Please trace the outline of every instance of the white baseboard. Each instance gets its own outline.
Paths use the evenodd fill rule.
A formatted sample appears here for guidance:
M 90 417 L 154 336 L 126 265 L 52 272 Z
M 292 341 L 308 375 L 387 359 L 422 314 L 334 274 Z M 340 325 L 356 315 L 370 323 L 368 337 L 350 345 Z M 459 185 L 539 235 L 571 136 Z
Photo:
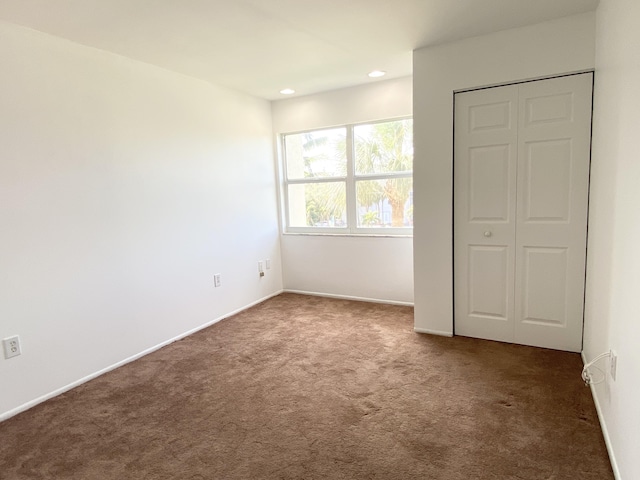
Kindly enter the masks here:
M 611 443 L 608 431 L 601 408 L 594 384 L 589 384 L 596 409 L 603 436 L 607 450 L 614 475 L 616 480 L 622 480 Z M 587 363 L 584 352 L 583 350 L 581 354 L 583 366 Z
M 272 294 L 268 295 L 249 304 L 219 317 L 202 325 L 189 330 L 159 344 L 144 350 L 136 354 L 116 363 L 84 377 L 62 387 L 1 414 L 0 415 L 0 422 L 25 411 L 45 401 L 55 397 L 104 374 L 158 350 L 163 347 L 193 334 L 225 319 L 252 307 L 282 293 L 282 289 Z
M 440 336 L 451 337 L 453 337 L 453 333 L 451 332 L 434 330 L 416 327 L 414 327 L 414 331 L 418 333 L 422 333 Z
M 415 305 L 411 302 L 405 302 L 392 300 L 378 299 L 346 295 L 332 294 L 326 293 L 305 291 L 288 289 L 284 289 L 283 292 L 288 293 L 323 297 L 339 299 L 376 303 L 396 305 L 407 306 L 413 307 Z

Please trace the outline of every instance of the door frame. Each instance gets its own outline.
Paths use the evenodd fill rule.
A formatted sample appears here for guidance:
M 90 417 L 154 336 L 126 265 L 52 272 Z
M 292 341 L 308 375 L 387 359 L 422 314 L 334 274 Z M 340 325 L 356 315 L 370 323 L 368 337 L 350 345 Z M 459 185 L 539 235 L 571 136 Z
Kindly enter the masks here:
M 452 278 L 451 276 L 452 304 L 452 335 L 456 336 L 456 328 L 455 315 L 456 303 L 455 274 L 456 270 L 455 241 L 455 196 L 456 192 L 455 187 L 455 174 L 456 164 L 455 157 L 456 131 L 455 127 L 456 123 L 456 94 L 483 90 L 513 85 L 517 85 L 547 80 L 551 79 L 568 77 L 587 74 L 591 74 L 591 111 L 589 157 L 588 162 L 587 194 L 586 203 L 587 219 L 585 233 L 585 266 L 583 280 L 585 287 L 583 291 L 582 331 L 581 338 L 582 349 L 584 345 L 584 332 L 586 295 L 587 257 L 589 238 L 588 234 L 591 184 L 591 171 L 593 128 L 593 118 L 595 71 L 594 68 L 586 70 L 562 74 L 544 76 L 531 79 L 521 80 L 456 90 L 452 91 L 452 153 L 451 164 L 452 168 L 451 183 L 451 249 L 452 255 L 451 260 Z

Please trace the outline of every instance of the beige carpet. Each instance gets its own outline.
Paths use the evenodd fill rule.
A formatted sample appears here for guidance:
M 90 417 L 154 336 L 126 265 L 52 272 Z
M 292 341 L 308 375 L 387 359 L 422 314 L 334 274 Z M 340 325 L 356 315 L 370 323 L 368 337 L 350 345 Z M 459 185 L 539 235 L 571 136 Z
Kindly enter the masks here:
M 414 334 L 411 308 L 284 294 L 90 382 L 0 424 L 0 479 L 437 479 L 600 480 L 613 478 L 589 389 L 580 381 L 581 357 L 573 354 L 464 338 L 445 338 Z

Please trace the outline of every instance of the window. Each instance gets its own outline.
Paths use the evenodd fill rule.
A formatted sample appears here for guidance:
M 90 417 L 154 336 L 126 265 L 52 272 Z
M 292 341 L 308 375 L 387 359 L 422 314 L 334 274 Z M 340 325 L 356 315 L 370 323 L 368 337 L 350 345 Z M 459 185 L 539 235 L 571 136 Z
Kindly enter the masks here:
M 286 231 L 295 233 L 412 234 L 413 221 L 413 184 L 412 180 L 413 150 L 412 119 L 396 120 L 345 126 L 299 133 L 286 134 L 282 136 L 284 157 L 284 190 Z

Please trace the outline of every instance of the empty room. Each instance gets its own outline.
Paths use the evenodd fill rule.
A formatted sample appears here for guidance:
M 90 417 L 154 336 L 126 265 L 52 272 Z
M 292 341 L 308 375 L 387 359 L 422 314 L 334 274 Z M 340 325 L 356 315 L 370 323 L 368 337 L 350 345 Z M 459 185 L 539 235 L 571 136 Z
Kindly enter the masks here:
M 640 163 L 631 142 L 639 130 L 640 4 L 632 0 L 238 0 L 2 0 L 0 10 L 0 479 L 403 479 L 634 480 L 640 478 L 640 323 L 636 301 L 640 287 Z

